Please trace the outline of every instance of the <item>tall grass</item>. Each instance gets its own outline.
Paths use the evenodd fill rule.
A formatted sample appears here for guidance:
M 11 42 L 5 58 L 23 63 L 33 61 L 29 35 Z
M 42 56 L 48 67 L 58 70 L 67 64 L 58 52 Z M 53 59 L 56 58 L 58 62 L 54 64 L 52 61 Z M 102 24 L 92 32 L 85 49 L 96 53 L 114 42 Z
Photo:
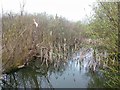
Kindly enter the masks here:
M 5 13 L 7 14 L 3 14 L 2 21 L 3 26 L 2 41 L 3 42 L 2 51 L 3 71 L 8 71 L 15 68 L 18 68 L 18 66 L 23 65 L 27 62 L 33 59 L 33 57 L 37 57 L 37 56 L 44 62 L 48 65 L 48 62 L 53 62 L 54 58 L 62 59 L 66 59 L 69 51 L 72 50 L 74 51 L 79 49 L 79 48 L 82 44 L 82 40 L 84 40 L 85 36 L 81 34 L 84 33 L 84 30 L 81 23 L 79 22 L 73 22 L 69 21 L 62 17 L 58 17 L 57 14 L 55 17 L 48 15 L 45 13 L 31 15 L 26 13 L 27 14 L 20 16 L 22 15 L 11 13 Z M 39 24 L 37 28 L 35 26 L 33 22 L 33 18 L 35 18 L 37 23 Z

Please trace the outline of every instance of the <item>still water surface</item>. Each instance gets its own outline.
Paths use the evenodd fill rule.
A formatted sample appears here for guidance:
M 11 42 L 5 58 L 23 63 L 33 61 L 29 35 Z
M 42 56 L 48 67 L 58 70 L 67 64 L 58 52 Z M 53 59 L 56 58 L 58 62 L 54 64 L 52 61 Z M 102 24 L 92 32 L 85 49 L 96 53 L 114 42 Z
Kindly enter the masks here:
M 94 49 L 90 49 L 88 52 L 83 55 L 81 53 L 83 52 L 79 51 L 71 56 L 71 58 L 66 61 L 62 61 L 62 59 L 59 63 L 55 64 L 51 64 L 48 68 L 45 66 L 40 66 L 39 61 L 38 59 L 29 66 L 23 69 L 20 69 L 20 70 L 4 76 L 5 83 L 2 84 L 2 87 L 12 87 L 29 88 L 27 87 L 32 88 L 32 87 L 35 88 L 80 88 L 97 87 L 102 87 L 102 78 L 100 78 L 99 70 L 96 70 L 96 72 L 90 71 L 89 70 L 88 64 L 90 61 L 94 61 L 93 50 Z

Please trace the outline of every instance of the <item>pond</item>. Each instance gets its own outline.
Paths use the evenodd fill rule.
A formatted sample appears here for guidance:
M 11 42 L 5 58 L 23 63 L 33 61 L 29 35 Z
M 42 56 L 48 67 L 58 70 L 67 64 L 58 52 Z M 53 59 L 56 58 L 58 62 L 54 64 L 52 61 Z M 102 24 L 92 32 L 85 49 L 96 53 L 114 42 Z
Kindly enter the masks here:
M 102 74 L 100 73 L 98 68 L 96 67 L 97 68 L 93 71 L 94 70 L 90 70 L 90 66 L 89 63 L 95 59 L 93 53 L 94 50 L 92 49 L 90 49 L 83 54 L 82 50 L 80 50 L 72 55 L 68 60 L 64 61 L 62 61 L 62 60 L 56 63 L 52 64 L 47 67 L 45 66 L 47 65 L 40 65 L 39 59 L 33 62 L 28 66 L 25 68 L 19 70 L 15 72 L 13 72 L 9 74 L 4 75 L 4 79 L 1 85 L 4 88 L 10 87 L 13 88 L 19 87 L 20 88 L 81 88 L 98 87 L 102 87 L 103 82 L 104 80 L 104 78 L 102 78 Z

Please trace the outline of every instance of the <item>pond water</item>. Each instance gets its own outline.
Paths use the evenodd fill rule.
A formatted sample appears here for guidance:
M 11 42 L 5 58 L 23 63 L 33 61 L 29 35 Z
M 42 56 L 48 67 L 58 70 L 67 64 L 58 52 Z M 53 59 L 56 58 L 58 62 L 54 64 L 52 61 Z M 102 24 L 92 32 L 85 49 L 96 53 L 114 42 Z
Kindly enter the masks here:
M 81 88 L 98 87 L 102 87 L 102 84 L 104 80 L 102 79 L 101 74 L 99 71 L 100 70 L 96 68 L 94 72 L 88 68 L 90 67 L 88 66 L 89 62 L 94 61 L 93 50 L 94 49 L 90 49 L 88 52 L 83 55 L 81 51 L 79 51 L 73 54 L 70 59 L 69 59 L 65 61 L 60 60 L 62 61 L 57 62 L 57 64 L 52 64 L 47 67 L 44 65 L 41 66 L 39 62 L 39 60 L 37 60 L 29 65 L 28 67 L 18 70 L 20 71 L 13 72 L 7 75 L 4 75 L 4 80 L 1 86 L 5 88 L 6 87 L 12 87 L 17 88 L 15 87 L 24 88 L 59 88 Z

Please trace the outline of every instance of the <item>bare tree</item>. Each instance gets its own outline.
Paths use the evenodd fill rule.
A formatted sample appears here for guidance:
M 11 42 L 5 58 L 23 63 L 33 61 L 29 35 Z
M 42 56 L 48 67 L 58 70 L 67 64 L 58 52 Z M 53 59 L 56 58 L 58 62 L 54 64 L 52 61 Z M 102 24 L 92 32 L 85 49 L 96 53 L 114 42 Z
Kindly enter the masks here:
M 23 16 L 24 10 L 26 3 L 26 1 L 24 0 L 23 1 L 18 3 L 20 3 L 20 10 L 21 16 Z

